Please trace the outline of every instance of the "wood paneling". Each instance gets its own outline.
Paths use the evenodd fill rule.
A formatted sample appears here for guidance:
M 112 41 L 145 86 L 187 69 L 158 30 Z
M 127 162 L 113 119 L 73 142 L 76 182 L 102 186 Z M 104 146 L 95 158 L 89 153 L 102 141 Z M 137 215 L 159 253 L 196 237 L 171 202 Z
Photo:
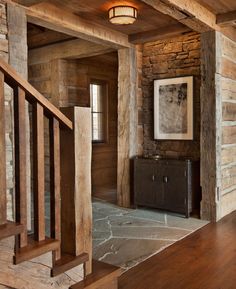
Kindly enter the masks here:
M 167 15 L 163 14 L 142 2 L 137 0 L 122 1 L 122 4 L 128 4 L 138 8 L 138 19 L 134 24 L 126 26 L 119 25 L 115 25 L 111 24 L 108 20 L 108 9 L 114 5 L 119 4 L 119 1 L 109 0 L 90 0 L 89 2 L 85 0 L 80 0 L 79 3 L 75 0 L 69 1 L 57 0 L 53 0 L 53 3 L 59 5 L 63 8 L 73 12 L 78 15 L 82 18 L 90 21 L 96 24 L 103 25 L 110 28 L 121 32 L 127 34 L 129 34 L 156 29 L 158 27 L 162 27 L 166 25 L 178 23 L 174 19 Z
M 233 186 L 236 184 L 236 166 L 231 166 L 233 167 L 229 167 L 222 170 L 222 190 L 224 190 Z
M 4 85 L 4 75 L 1 71 L 0 74 L 0 225 L 5 224 L 7 215 L 6 208 L 7 201 L 6 198 L 6 158 L 5 137 L 5 106 Z
M 78 76 L 70 78 L 70 87 L 76 87 L 84 90 L 84 96 L 81 100 L 80 93 L 77 94 L 77 103 L 84 105 L 87 96 L 87 104 L 90 105 L 90 99 L 89 84 L 92 79 L 105 81 L 108 86 L 108 129 L 107 142 L 103 144 L 93 144 L 92 163 L 92 184 L 93 192 L 99 191 L 100 187 L 111 188 L 116 188 L 117 178 L 117 53 L 112 53 L 103 55 L 79 60 L 76 67 L 74 63 L 70 65 L 70 75 Z M 87 75 L 87 79 L 82 82 L 78 83 L 78 79 L 83 79 L 84 75 Z M 78 75 L 78 69 L 75 68 L 80 67 L 81 71 Z
M 236 126 L 229 126 L 227 127 L 223 127 L 222 136 L 222 144 L 232 144 L 236 143 Z
M 235 80 L 236 78 L 236 63 L 235 63 L 232 61 L 226 58 L 222 57 L 221 64 L 221 75 L 227 78 Z
M 236 163 L 236 146 L 234 146 L 232 147 L 223 148 L 222 150 L 221 157 L 222 157 L 221 159 L 222 165 L 224 165 L 232 163 Z
M 194 0 L 196 1 L 203 5 L 207 8 L 210 9 L 213 13 L 218 14 L 225 13 L 234 10 L 236 10 L 236 2 L 233 0 L 216 0 L 218 1 L 212 0 Z
M 236 105 L 235 103 L 225 102 L 224 101 L 222 109 L 223 117 L 223 121 L 236 121 Z

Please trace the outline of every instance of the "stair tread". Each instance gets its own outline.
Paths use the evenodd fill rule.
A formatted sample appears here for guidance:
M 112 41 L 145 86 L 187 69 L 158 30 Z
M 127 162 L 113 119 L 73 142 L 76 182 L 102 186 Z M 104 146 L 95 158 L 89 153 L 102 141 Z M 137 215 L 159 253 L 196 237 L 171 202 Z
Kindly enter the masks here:
M 67 271 L 75 267 L 88 261 L 89 259 L 89 255 L 86 253 L 82 253 L 81 255 L 75 256 L 68 254 L 62 254 L 61 259 L 57 261 L 56 262 L 51 271 L 51 276 L 54 277 Z
M 114 281 L 114 279 L 119 277 L 121 273 L 121 268 L 102 262 L 94 260 L 93 261 L 93 272 L 89 275 L 83 280 L 71 286 L 70 289 L 93 289 L 98 288 L 98 287 L 109 283 L 110 282 Z
M 20 234 L 24 231 L 24 226 L 21 224 L 9 221 L 6 222 L 8 223 L 1 225 L 0 226 L 0 240 L 4 239 L 5 238 L 9 238 L 7 237 L 14 236 Z
M 60 242 L 57 240 L 49 238 L 47 238 L 44 240 L 39 242 L 34 240 L 30 237 L 28 239 L 28 245 L 25 247 L 18 249 L 17 250 L 14 257 L 14 261 L 13 259 L 15 265 L 42 255 L 51 251 L 57 250 L 60 246 Z

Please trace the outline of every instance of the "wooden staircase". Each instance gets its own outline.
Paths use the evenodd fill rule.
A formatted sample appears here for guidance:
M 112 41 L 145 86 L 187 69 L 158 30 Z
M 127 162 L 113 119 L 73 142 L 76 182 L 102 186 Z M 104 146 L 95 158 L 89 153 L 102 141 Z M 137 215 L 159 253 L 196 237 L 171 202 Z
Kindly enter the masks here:
M 17 74 L 13 68 L 0 59 L 0 240 L 11 236 L 15 236 L 15 252 L 13 260 L 13 264 L 19 264 L 44 254 L 48 252 L 52 252 L 52 265 L 51 276 L 53 277 L 63 273 L 81 264 L 85 264 L 92 259 L 88 252 L 83 252 L 79 254 L 69 254 L 62 251 L 61 197 L 61 181 L 60 138 L 60 130 L 73 131 L 73 122 L 54 106 L 25 80 Z M 6 158 L 5 135 L 5 84 L 9 85 L 13 89 L 14 105 L 14 133 L 15 177 L 15 222 L 7 221 L 6 174 Z M 27 209 L 30 204 L 28 204 L 27 191 L 27 168 L 26 164 L 27 148 L 27 133 L 26 110 L 26 104 L 30 104 L 32 108 L 32 152 L 33 166 L 32 172 L 33 178 L 33 214 L 34 224 L 33 234 L 29 234 L 28 229 L 28 223 L 32 220 L 27 220 Z M 45 117 L 49 122 L 50 156 L 50 237 L 46 236 L 45 231 L 45 169 L 44 156 L 45 128 L 44 123 Z M 66 234 L 72 234 L 69 230 Z
M 90 221 L 85 224 L 84 218 L 88 218 L 89 214 L 82 215 L 85 210 L 84 205 L 91 201 L 91 197 L 86 196 L 76 196 L 76 192 L 69 192 L 74 189 L 75 175 L 68 181 L 73 170 L 69 169 L 78 153 L 73 143 L 76 136 L 72 134 L 74 118 L 71 108 L 62 112 L 55 107 L 25 80 L 17 74 L 13 68 L 0 59 L 0 241 L 11 236 L 15 236 L 15 242 L 13 264 L 19 264 L 52 251 L 52 260 L 51 277 L 57 276 L 81 264 L 84 264 L 84 280 L 69 287 L 73 289 L 113 289 L 118 288 L 118 278 L 121 273 L 120 268 L 96 261 L 91 262 L 91 251 L 85 253 L 80 249 L 90 247 L 85 245 L 86 241 L 91 242 Z M 13 89 L 14 105 L 14 133 L 15 177 L 15 222 L 7 220 L 6 175 L 5 119 L 5 83 Z M 33 234 L 28 232 L 28 224 L 31 220 L 27 220 L 27 209 L 30 205 L 27 196 L 27 137 L 26 106 L 28 102 L 32 107 L 32 152 L 33 167 L 32 171 L 33 179 L 33 213 L 34 225 Z M 44 156 L 45 128 L 44 123 L 45 118 L 49 120 L 50 166 L 50 237 L 45 235 L 45 169 Z M 80 238 L 87 237 L 78 244 L 78 234 L 75 219 L 79 209 L 75 203 L 75 199 L 84 201 L 80 215 L 81 221 L 79 225 L 80 231 Z M 77 236 L 71 238 L 71 233 Z M 68 151 L 68 142 L 71 146 Z M 66 218 L 66 222 L 60 222 Z M 76 210 L 72 214 L 71 210 Z M 89 110 L 89 119 L 91 114 Z
M 118 289 L 118 278 L 121 274 L 121 269 L 115 266 L 111 265 L 98 261 L 93 260 L 93 264 L 92 265 L 93 271 L 90 275 L 86 276 L 84 280 L 78 283 L 71 286 L 70 289 Z

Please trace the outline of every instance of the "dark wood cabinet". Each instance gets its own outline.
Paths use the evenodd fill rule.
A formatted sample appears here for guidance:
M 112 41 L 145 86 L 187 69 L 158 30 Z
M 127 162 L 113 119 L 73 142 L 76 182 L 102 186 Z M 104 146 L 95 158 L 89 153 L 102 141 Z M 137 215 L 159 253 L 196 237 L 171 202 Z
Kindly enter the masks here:
M 200 201 L 199 194 L 200 196 L 200 191 L 199 162 L 188 160 L 164 159 L 157 159 L 159 160 L 140 158 L 134 159 L 134 201 L 135 205 L 139 205 L 162 209 L 184 214 L 188 217 L 194 207 L 196 207 Z

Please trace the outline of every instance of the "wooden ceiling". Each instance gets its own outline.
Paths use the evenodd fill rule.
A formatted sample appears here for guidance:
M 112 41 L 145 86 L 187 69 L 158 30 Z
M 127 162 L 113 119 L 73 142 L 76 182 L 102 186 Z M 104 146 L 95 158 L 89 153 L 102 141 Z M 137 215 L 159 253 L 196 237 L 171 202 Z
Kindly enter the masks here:
M 158 28 L 167 26 L 173 24 L 177 24 L 178 22 L 169 16 L 161 13 L 154 9 L 148 5 L 137 0 L 122 1 L 118 0 L 78 0 L 72 0 L 68 1 L 60 0 L 53 0 L 52 2 L 59 6 L 69 10 L 75 14 L 81 17 L 94 23 L 102 25 L 129 35 L 135 33 L 153 30 Z M 114 5 L 118 5 L 121 4 L 125 4 L 135 6 L 138 10 L 138 19 L 134 24 L 130 25 L 114 25 L 109 22 L 108 17 L 108 10 Z
M 217 15 L 217 19 L 219 24 L 227 25 L 228 26 L 232 26 L 236 28 L 236 0 L 195 0 L 199 3 L 208 9 L 212 12 Z
M 27 25 L 27 31 L 28 49 L 30 49 L 39 48 L 44 46 L 47 45 L 59 43 L 67 40 L 71 40 L 76 39 L 68 35 L 59 32 L 53 31 L 43 27 L 29 23 Z
M 195 0 L 204 6 L 215 14 L 220 14 L 225 13 L 236 10 L 236 0 Z
M 29 36 L 31 40 L 28 48 L 35 48 L 44 45 L 60 42 L 72 38 L 65 35 L 67 33 L 74 37 L 80 37 L 89 41 L 96 35 L 95 40 L 99 42 L 112 44 L 127 47 L 131 43 L 142 43 L 176 35 L 192 30 L 203 32 L 213 29 L 219 30 L 220 26 L 229 28 L 234 39 L 235 30 L 232 27 L 236 28 L 236 0 L 193 0 L 185 2 L 189 0 L 183 0 L 183 4 L 180 0 L 72 0 L 68 1 L 62 0 L 13 0 L 23 5 L 32 6 L 32 10 L 28 10 L 29 15 L 33 17 L 34 21 L 32 23 L 48 27 L 59 32 L 54 34 L 46 29 L 36 32 L 35 26 L 29 26 Z M 132 5 L 138 9 L 138 19 L 133 25 L 114 25 L 109 22 L 108 15 L 108 10 L 113 6 L 123 4 Z M 63 12 L 63 19 L 71 23 L 69 26 L 60 19 Z M 47 21 L 42 21 L 45 14 Z M 57 18 L 55 24 L 54 12 Z M 76 26 L 77 19 L 80 24 Z M 39 10 L 41 14 L 37 14 Z

